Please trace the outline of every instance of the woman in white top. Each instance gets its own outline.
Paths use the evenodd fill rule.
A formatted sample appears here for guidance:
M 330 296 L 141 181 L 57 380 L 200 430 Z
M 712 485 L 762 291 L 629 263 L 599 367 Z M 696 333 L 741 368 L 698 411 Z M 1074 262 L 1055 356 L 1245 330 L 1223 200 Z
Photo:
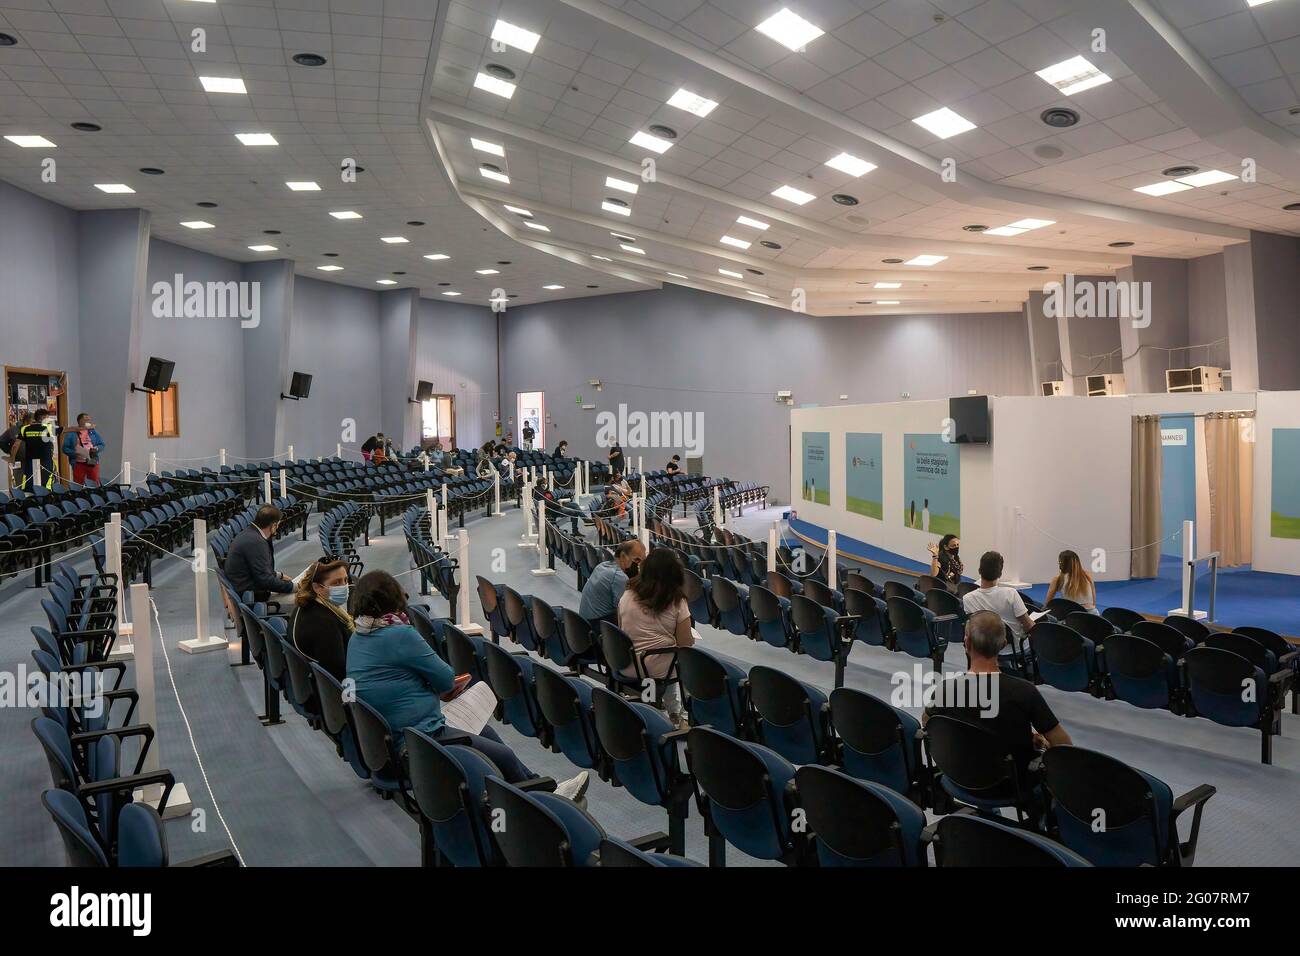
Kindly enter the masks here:
M 1096 589 L 1092 578 L 1083 567 L 1078 555 L 1073 550 L 1064 550 L 1058 556 L 1059 572 L 1050 583 L 1045 602 L 1049 602 L 1055 597 L 1059 596 L 1078 603 L 1083 609 L 1092 613 L 1098 613 L 1096 606 Z

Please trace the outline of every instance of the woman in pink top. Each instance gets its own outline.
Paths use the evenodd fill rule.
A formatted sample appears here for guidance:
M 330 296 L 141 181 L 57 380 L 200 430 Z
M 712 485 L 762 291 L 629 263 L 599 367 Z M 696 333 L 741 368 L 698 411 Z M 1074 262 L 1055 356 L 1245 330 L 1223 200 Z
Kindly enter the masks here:
M 682 564 L 674 551 L 660 548 L 652 551 L 640 565 L 639 572 L 630 582 L 618 605 L 619 627 L 628 634 L 638 655 L 654 649 L 692 646 L 694 642 L 690 614 L 684 592 L 684 576 Z M 670 654 L 653 654 L 642 658 L 645 674 L 660 678 L 666 677 L 674 657 Z M 664 708 L 674 723 L 681 723 L 682 718 L 679 688 L 674 684 L 663 695 Z

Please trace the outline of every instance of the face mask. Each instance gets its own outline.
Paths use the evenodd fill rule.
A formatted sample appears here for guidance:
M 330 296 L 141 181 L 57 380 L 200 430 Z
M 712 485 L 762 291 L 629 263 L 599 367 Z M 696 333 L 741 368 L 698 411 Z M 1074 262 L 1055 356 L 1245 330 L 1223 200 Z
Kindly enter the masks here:
M 625 573 L 628 578 L 636 577 L 639 572 L 639 560 L 631 563 Z
M 328 587 L 328 600 L 333 604 L 337 606 L 345 606 L 348 600 L 350 588 L 349 584 L 345 584 Z

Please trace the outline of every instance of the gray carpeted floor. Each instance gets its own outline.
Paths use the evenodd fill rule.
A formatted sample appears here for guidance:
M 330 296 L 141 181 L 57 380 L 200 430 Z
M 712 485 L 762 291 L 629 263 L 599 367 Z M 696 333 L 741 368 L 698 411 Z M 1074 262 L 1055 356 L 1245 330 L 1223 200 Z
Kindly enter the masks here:
M 187 562 L 165 557 L 156 567 L 154 597 L 173 676 L 193 735 L 193 748 L 163 661 L 158 662 L 158 723 L 162 762 L 187 786 L 201 817 L 167 823 L 172 854 L 177 860 L 235 843 L 249 865 L 416 865 L 420 856 L 415 824 L 392 802 L 381 800 L 337 757 L 332 744 L 285 707 L 284 723 L 266 728 L 256 719 L 262 708 L 261 676 L 255 667 L 231 667 L 239 648 L 190 657 L 175 646 L 193 630 L 193 585 Z M 1289 825 L 1300 789 L 1300 719 L 1287 715 L 1271 768 L 1258 764 L 1258 734 L 1046 688 L 1042 691 L 1077 743 L 1108 752 L 1167 781 L 1177 794 L 1203 782 L 1219 788 L 1205 811 L 1198 865 L 1292 865 L 1300 860 L 1300 838 Z M 27 725 L 36 714 L 24 708 L 0 708 L 0 757 L 6 770 L 0 790 L 6 812 L 0 815 L 0 861 L 11 864 L 62 865 L 63 853 L 56 831 L 39 803 L 39 792 L 51 784 L 41 749 Z M 471 520 L 471 586 L 475 572 L 561 606 L 577 606 L 573 573 L 563 566 L 553 577 L 533 577 L 537 552 L 518 548 L 523 515 L 513 510 L 505 518 Z M 30 625 L 45 623 L 29 576 L 0 587 L 0 667 L 10 671 L 31 657 Z M 830 690 L 831 666 L 703 626 L 703 644 L 745 665 L 767 663 Z M 610 833 L 626 838 L 666 828 L 664 811 L 641 804 L 624 792 L 593 779 L 587 808 Z M 858 645 L 849 661 L 846 683 L 887 697 L 895 671 L 910 670 L 912 659 Z M 564 758 L 498 724 L 500 733 L 534 771 L 563 779 L 576 771 Z M 401 572 L 411 567 L 400 531 L 391 530 L 362 551 L 367 568 Z M 292 576 L 319 553 L 313 524 L 307 542 L 291 539 L 277 543 L 278 566 Z M 737 530 L 763 537 L 778 509 L 736 520 Z M 705 837 L 697 815 L 688 822 L 688 856 L 706 860 Z M 961 648 L 951 648 L 947 666 L 961 667 Z M 448 613 L 444 600 L 425 599 L 437 614 Z M 755 864 L 729 849 L 729 865 Z M 218 622 L 221 606 L 214 585 L 210 605 Z M 471 604 L 474 619 L 484 624 L 476 598 Z

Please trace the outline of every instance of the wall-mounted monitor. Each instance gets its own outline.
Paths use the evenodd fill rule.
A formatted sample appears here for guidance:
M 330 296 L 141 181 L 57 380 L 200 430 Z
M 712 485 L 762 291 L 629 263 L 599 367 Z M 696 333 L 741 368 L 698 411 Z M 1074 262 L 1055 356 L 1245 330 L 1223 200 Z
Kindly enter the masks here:
M 313 377 L 311 374 L 299 372 L 293 372 L 290 387 L 289 396 L 296 399 L 305 399 L 309 397 Z
M 986 444 L 990 443 L 990 422 L 988 396 L 967 396 L 951 398 L 949 404 L 949 416 L 953 421 L 952 443 Z
M 422 402 L 430 400 L 433 395 L 433 383 L 421 380 L 417 383 L 416 398 L 416 402 Z

